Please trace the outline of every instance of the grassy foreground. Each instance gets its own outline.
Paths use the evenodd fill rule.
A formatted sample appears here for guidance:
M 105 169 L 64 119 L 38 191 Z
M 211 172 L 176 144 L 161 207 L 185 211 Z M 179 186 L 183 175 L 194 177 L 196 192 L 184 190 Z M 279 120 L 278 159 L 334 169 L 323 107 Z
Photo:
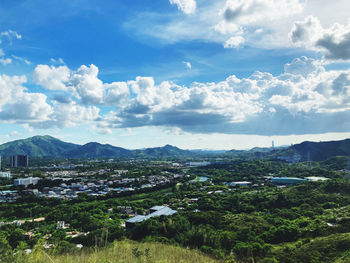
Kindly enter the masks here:
M 85 263 L 117 263 L 121 262 L 125 263 L 138 262 L 151 262 L 178 263 L 182 262 L 205 263 L 218 263 L 223 261 L 216 260 L 198 251 L 183 248 L 159 243 L 141 243 L 130 241 L 120 241 L 114 243 L 107 248 L 99 249 L 84 250 L 78 253 L 72 254 L 68 254 L 57 256 L 50 256 L 41 250 L 33 252 L 33 253 L 18 260 L 18 262 L 25 263 Z

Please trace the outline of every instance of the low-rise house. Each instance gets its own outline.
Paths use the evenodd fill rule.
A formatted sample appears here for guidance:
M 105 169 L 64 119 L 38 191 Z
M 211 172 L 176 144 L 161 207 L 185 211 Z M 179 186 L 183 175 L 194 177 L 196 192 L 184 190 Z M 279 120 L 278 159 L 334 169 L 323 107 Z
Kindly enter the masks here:
M 164 216 L 169 216 L 174 214 L 178 212 L 177 211 L 170 208 L 171 207 L 165 206 L 155 206 L 150 209 L 150 214 L 145 216 L 143 215 L 138 215 L 126 221 L 126 228 L 130 228 L 129 229 L 134 227 L 136 223 L 140 223 L 141 222 L 149 219 L 153 217 Z

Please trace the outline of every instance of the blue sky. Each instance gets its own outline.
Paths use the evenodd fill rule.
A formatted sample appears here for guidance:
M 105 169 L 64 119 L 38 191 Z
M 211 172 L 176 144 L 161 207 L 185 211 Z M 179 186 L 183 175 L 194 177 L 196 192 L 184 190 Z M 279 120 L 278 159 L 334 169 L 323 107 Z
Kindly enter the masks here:
M 5 0 L 0 2 L 0 90 L 3 95 L 0 100 L 1 142 L 42 134 L 49 134 L 64 140 L 79 143 L 95 141 L 131 148 L 151 147 L 171 144 L 184 148 L 239 149 L 257 146 L 270 146 L 273 139 L 278 146 L 308 140 L 330 140 L 350 137 L 350 25 L 348 19 L 350 7 L 345 0 L 334 2 L 326 0 L 164 0 L 153 1 L 91 0 L 9 1 Z

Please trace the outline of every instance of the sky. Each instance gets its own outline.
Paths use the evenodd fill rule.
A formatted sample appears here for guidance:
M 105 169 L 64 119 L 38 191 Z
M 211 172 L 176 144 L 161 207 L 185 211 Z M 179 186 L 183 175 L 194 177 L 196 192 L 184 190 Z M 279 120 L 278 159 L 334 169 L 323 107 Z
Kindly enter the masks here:
M 0 8 L 0 143 L 37 135 L 50 135 L 69 142 L 82 144 L 92 141 L 133 149 L 171 144 L 184 149 L 248 149 L 256 146 L 269 147 L 274 140 L 276 146 L 299 143 L 306 140 L 317 141 L 339 140 L 350 137 L 350 4 L 344 0 L 179 0 L 104 0 L 1 0 Z

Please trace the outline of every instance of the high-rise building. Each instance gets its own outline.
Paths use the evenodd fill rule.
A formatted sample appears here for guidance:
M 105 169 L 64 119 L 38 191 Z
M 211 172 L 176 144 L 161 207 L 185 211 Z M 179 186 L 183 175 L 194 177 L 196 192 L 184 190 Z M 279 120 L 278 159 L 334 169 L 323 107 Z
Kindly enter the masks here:
M 28 158 L 29 159 L 27 155 L 14 155 L 16 156 L 11 156 L 10 159 L 10 163 L 11 167 L 28 167 L 29 162 Z
M 275 148 L 275 143 L 276 142 L 272 141 L 272 148 Z

